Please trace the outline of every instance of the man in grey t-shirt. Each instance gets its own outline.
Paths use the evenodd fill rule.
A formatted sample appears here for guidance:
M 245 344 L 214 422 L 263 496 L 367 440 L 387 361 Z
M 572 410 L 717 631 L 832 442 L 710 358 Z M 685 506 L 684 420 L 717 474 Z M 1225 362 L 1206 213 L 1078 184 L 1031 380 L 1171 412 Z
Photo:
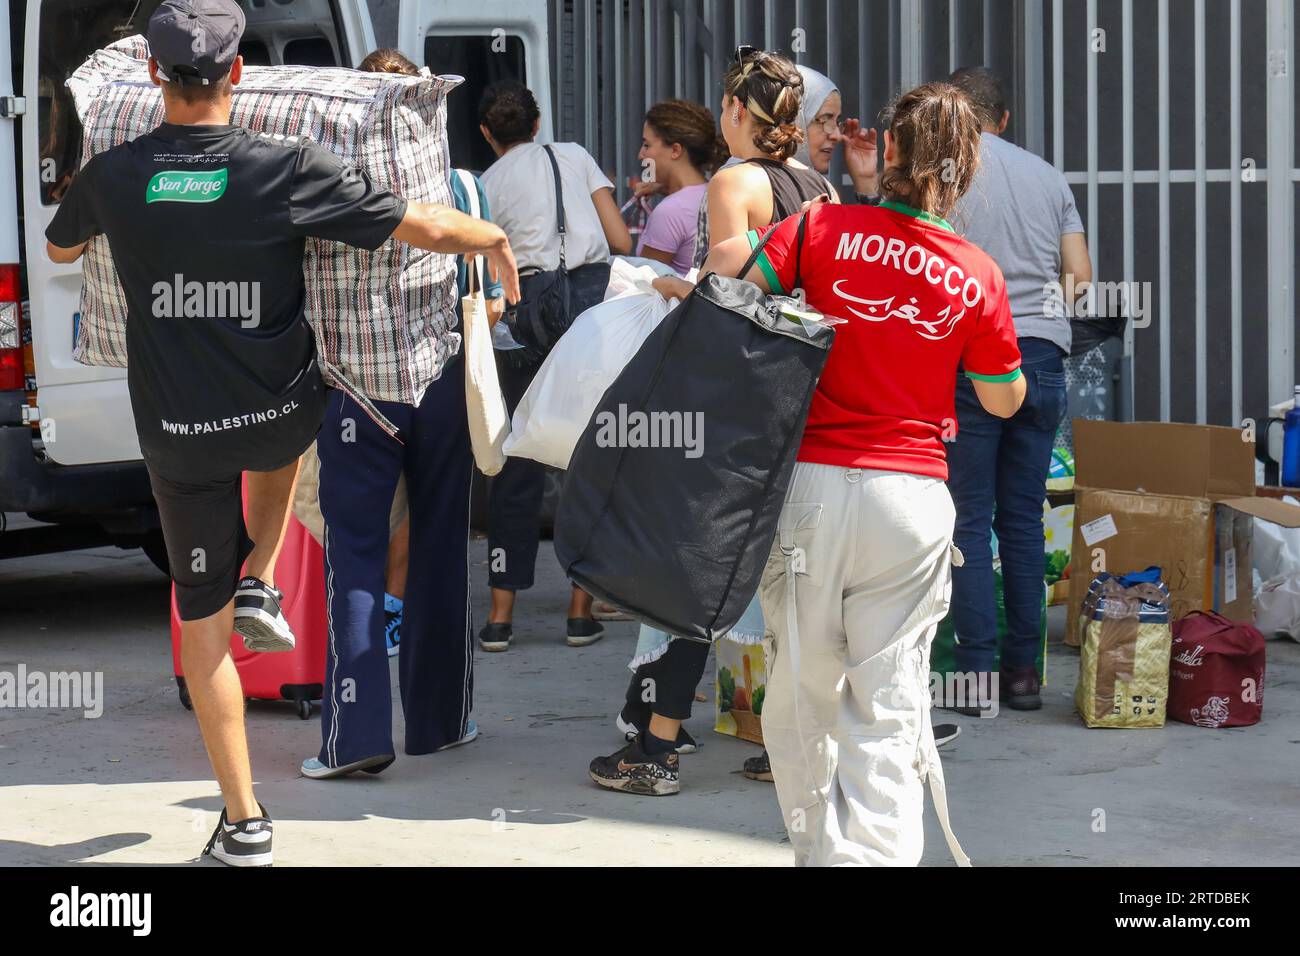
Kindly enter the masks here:
M 1045 339 L 1068 352 L 1071 345 L 1070 316 L 1058 286 L 1071 274 L 1076 288 L 1092 279 L 1085 233 L 1071 189 L 1062 174 L 1038 156 L 1001 138 L 1010 116 L 1001 102 L 1000 81 L 984 68 L 968 68 L 954 73 L 950 80 L 970 95 L 984 124 L 980 167 L 970 189 L 949 217 L 958 232 L 988 253 L 1002 269 L 1018 337 Z M 984 114 L 996 109 L 996 118 Z
M 1019 413 L 1006 420 L 985 413 L 965 376 L 959 376 L 956 399 L 958 434 L 948 451 L 949 484 L 957 512 L 954 540 L 965 556 L 964 566 L 953 570 L 953 608 L 957 671 L 967 673 L 991 672 L 1000 650 L 1000 694 L 1013 709 L 1038 709 L 1041 705 L 1037 659 L 1042 642 L 1040 627 L 1044 564 L 1042 505 L 1055 435 L 1067 404 L 1063 360 L 1071 345 L 1070 313 L 1060 289 L 1081 291 L 1091 280 L 1091 267 L 1082 223 L 1065 177 L 1039 157 L 1002 139 L 1009 118 L 999 77 L 984 68 L 962 68 L 948 78 L 969 96 L 983 126 L 980 167 L 970 189 L 949 218 L 958 232 L 990 254 L 1003 273 L 1021 351 L 1028 392 Z M 991 532 L 998 533 L 1007 627 L 999 648 Z M 989 701 L 949 701 L 965 713 L 989 712 Z

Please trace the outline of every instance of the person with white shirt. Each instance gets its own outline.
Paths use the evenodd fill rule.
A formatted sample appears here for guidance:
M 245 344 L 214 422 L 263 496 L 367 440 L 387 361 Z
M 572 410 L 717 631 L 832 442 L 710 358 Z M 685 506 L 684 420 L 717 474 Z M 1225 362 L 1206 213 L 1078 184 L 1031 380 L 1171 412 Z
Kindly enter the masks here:
M 498 158 L 480 177 L 495 221 L 510 239 L 522 279 L 536 272 L 557 270 L 561 264 L 561 241 L 571 296 L 569 320 L 603 299 L 609 276 L 610 254 L 629 255 L 633 241 L 613 195 L 613 185 L 583 146 L 573 143 L 537 144 L 540 114 L 534 95 L 520 83 L 509 81 L 490 85 L 479 102 L 480 130 Z M 510 457 L 490 486 L 488 506 L 489 583 L 492 590 L 491 611 L 478 640 L 484 651 L 506 651 L 510 645 L 515 594 L 532 586 L 540 532 L 540 513 L 544 490 L 544 466 L 529 459 Z M 497 352 L 500 383 L 511 416 L 533 379 L 545 355 L 530 347 Z M 567 616 L 566 644 L 585 647 L 603 637 L 603 628 L 591 616 L 592 597 L 574 586 Z M 563 201 L 564 235 L 558 229 L 556 169 Z

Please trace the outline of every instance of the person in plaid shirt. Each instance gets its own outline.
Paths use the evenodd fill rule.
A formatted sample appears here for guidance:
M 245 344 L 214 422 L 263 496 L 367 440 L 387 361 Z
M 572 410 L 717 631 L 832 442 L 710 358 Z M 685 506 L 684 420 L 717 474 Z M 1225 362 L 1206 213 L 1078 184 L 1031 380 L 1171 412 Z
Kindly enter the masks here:
M 472 718 L 473 658 L 467 558 L 470 488 L 473 466 L 465 397 L 465 361 L 453 353 L 435 378 L 416 381 L 422 397 L 412 402 L 374 401 L 377 413 L 399 429 L 400 442 L 388 434 L 351 395 L 337 389 L 330 397 L 317 445 L 321 463 L 320 502 L 325 521 L 325 566 L 330 606 L 320 752 L 302 762 L 301 774 L 312 779 L 342 777 L 360 770 L 376 774 L 394 761 L 389 664 L 385 650 L 387 621 L 386 562 L 396 553 L 406 569 L 401 607 L 401 640 L 397 647 L 407 755 L 425 755 L 474 740 L 478 730 Z M 450 183 L 458 209 L 488 219 L 487 199 L 477 178 L 453 170 Z M 381 49 L 364 58 L 360 69 L 419 76 L 419 69 L 398 51 Z M 395 487 L 404 475 L 409 515 L 390 542 L 389 515 Z M 505 301 L 499 283 L 484 282 L 491 320 L 503 315 Z M 468 269 L 462 260 L 457 269 L 461 294 L 468 290 Z
M 243 63 L 237 52 L 245 17 L 233 0 L 164 0 L 149 20 L 150 78 L 162 87 L 167 120 L 155 131 L 96 155 L 78 172 L 47 232 L 47 251 L 53 262 L 76 262 L 92 237 L 103 234 L 109 243 L 127 301 L 128 384 L 139 442 L 157 500 L 182 622 L 182 663 L 202 734 L 226 806 L 206 851 L 232 866 L 271 864 L 271 821 L 254 797 L 239 678 L 228 650 L 232 627 L 256 650 L 288 650 L 294 643 L 270 577 L 287 516 L 298 458 L 316 435 L 327 399 L 312 334 L 304 319 L 303 255 L 308 236 L 376 250 L 391 238 L 434 252 L 483 254 L 512 302 L 518 299 L 518 277 L 508 239 L 499 228 L 448 207 L 410 202 L 373 186 L 367 175 L 311 141 L 269 138 L 230 124 L 232 86 L 240 81 Z M 249 528 L 245 527 L 240 490 L 242 473 L 250 472 Z

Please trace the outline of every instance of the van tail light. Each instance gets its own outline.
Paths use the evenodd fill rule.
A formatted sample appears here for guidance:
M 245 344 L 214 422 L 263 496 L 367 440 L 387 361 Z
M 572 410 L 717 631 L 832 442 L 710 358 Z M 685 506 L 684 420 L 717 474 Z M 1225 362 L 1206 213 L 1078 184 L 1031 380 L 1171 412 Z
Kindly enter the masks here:
M 16 390 L 25 388 L 25 375 L 23 354 L 22 327 L 19 280 L 19 266 L 15 264 L 0 265 L 0 390 Z

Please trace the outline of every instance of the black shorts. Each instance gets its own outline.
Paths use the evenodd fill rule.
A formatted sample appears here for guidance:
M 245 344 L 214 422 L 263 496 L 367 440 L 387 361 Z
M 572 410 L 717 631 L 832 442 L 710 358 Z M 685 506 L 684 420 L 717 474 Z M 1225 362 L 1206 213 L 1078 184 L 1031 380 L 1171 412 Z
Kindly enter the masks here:
M 149 469 L 150 479 L 161 522 L 180 618 L 184 621 L 198 620 L 215 614 L 233 599 L 243 564 L 253 547 L 244 523 L 241 472 L 228 477 L 198 481 L 180 481 L 166 478 Z

